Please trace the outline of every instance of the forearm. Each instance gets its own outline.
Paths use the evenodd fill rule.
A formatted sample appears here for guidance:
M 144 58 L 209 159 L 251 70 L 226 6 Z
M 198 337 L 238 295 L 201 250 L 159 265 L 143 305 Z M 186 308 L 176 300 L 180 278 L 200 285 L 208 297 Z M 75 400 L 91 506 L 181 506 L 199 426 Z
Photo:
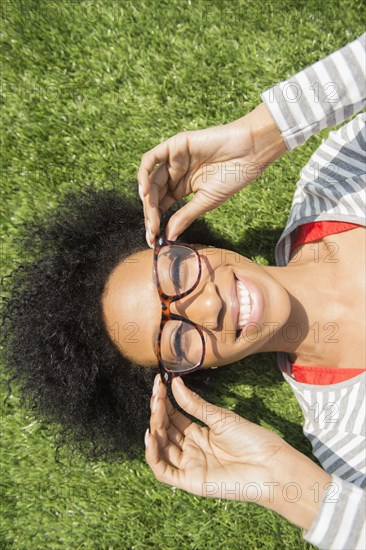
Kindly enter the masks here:
M 286 144 L 278 127 L 271 113 L 265 104 L 261 103 L 250 113 L 249 118 L 250 126 L 252 134 L 254 154 L 258 163 L 263 164 L 263 168 L 267 166 L 277 159 L 288 150 Z
M 321 549 L 336 550 L 351 548 L 357 550 L 365 548 L 366 541 L 365 526 L 365 492 L 361 488 L 338 477 L 330 475 L 301 453 L 286 445 L 277 457 L 277 464 L 274 468 L 279 484 L 274 485 L 273 498 L 266 502 L 266 507 L 280 514 L 289 521 L 305 530 L 304 539 Z
M 276 476 L 278 483 L 273 485 L 273 491 L 272 498 L 266 505 L 266 507 L 278 513 L 292 523 L 306 530 L 310 528 L 315 518 L 318 509 L 321 503 L 321 498 L 324 492 L 332 481 L 331 476 L 320 467 L 307 457 L 288 445 L 284 450 L 277 458 Z

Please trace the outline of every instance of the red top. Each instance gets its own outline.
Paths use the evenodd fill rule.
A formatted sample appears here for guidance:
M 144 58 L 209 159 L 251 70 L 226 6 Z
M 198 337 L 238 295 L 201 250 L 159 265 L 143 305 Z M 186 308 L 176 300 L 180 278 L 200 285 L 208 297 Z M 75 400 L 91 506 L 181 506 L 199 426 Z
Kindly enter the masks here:
M 319 222 L 312 222 L 301 225 L 296 229 L 296 233 L 291 244 L 291 254 L 296 247 L 302 244 L 319 240 L 328 235 L 339 233 L 359 227 L 363 227 L 362 225 L 345 222 L 331 221 L 321 221 Z
M 292 373 L 295 380 L 299 382 L 317 385 L 327 385 L 342 382 L 355 376 L 365 371 L 365 369 L 339 368 L 329 367 L 304 366 L 292 364 Z M 318 240 L 326 236 L 350 230 L 354 228 L 363 227 L 362 225 L 345 222 L 331 221 L 322 221 L 320 222 L 313 222 L 302 225 L 297 228 L 291 247 L 291 254 L 297 246 Z

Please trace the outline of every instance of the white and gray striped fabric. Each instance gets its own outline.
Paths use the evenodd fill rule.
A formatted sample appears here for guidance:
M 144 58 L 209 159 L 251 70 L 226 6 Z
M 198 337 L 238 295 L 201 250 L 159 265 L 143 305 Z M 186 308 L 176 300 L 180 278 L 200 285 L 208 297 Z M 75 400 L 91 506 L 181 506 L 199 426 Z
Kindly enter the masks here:
M 362 488 L 366 488 L 365 449 L 365 406 L 366 374 L 363 373 L 341 383 L 323 386 L 299 383 L 285 374 L 285 378 L 293 388 L 304 415 L 305 421 L 303 429 L 305 434 L 312 444 L 313 453 L 326 471 L 337 476 Z
M 320 61 L 298 73 L 290 79 L 280 83 L 261 94 L 262 99 L 270 111 L 289 149 L 293 149 L 304 142 L 314 134 L 321 130 L 341 123 L 365 107 L 366 32 L 362 36 Z
M 291 235 L 298 226 L 309 222 L 329 220 L 350 222 L 365 225 L 365 212 L 366 164 L 366 113 L 358 115 L 350 122 L 337 131 L 330 132 L 329 136 L 315 152 L 301 172 L 292 203 L 290 215 L 285 228 L 277 244 L 275 252 L 277 265 L 282 266 L 287 265 L 290 258 L 291 240 Z
M 361 374 L 341 383 L 323 386 L 300 383 L 294 380 L 287 354 L 278 352 L 278 364 L 287 382 L 291 385 L 304 415 L 304 433 L 311 442 L 314 454 L 326 471 L 332 475 L 332 484 L 320 497 L 320 503 L 314 523 L 303 538 L 323 550 L 366 549 L 365 518 L 366 457 L 365 442 L 365 397 L 366 373 Z M 291 239 L 297 226 L 313 221 L 329 220 L 350 222 L 365 225 L 366 143 L 366 114 L 360 114 L 336 132 L 332 132 L 312 156 L 300 175 L 287 224 L 276 247 L 276 265 L 286 266 L 290 258 Z M 262 97 L 282 132 L 289 149 L 294 148 L 320 129 L 343 121 L 349 116 L 357 113 L 365 105 L 365 35 L 302 72 L 286 83 L 296 82 L 292 92 L 301 90 L 296 101 L 288 101 L 291 88 L 283 83 L 265 92 Z M 329 103 L 330 96 L 324 95 L 315 101 L 313 81 L 319 82 L 319 90 L 329 90 L 329 82 L 336 83 L 338 91 L 338 102 Z

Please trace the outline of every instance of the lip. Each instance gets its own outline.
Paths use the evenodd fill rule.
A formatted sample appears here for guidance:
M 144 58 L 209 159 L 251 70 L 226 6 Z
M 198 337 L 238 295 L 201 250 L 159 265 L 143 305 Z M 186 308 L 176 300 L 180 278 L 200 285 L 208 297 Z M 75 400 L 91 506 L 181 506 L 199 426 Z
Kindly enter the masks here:
M 247 326 L 250 324 L 254 324 L 261 323 L 263 319 L 264 313 L 264 300 L 263 295 L 260 289 L 253 283 L 244 278 L 238 274 L 234 274 L 234 289 L 236 301 L 237 308 L 236 309 L 235 327 L 239 326 L 238 325 L 239 303 L 236 293 L 236 284 L 235 279 L 237 279 L 243 283 L 248 290 L 251 304 L 251 310 L 249 318 L 247 323 L 242 329 L 238 329 L 237 333 L 239 338 L 243 332 L 247 330 Z

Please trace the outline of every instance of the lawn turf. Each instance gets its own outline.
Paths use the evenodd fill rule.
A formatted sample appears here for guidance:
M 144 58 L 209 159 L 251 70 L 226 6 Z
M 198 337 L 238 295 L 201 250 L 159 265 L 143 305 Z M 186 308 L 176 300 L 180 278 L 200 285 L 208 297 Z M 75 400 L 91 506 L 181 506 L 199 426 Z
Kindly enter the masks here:
M 135 177 L 142 153 L 178 131 L 198 129 L 229 122 L 247 113 L 260 102 L 260 92 L 337 49 L 363 33 L 364 4 L 357 0 L 199 1 L 171 0 L 147 1 L 9 1 L 1 1 L 2 58 L 1 75 L 1 273 L 7 273 L 21 261 L 21 252 L 15 251 L 14 242 L 20 224 L 35 213 L 42 213 L 56 205 L 65 192 L 92 182 L 101 187 L 118 186 L 127 196 L 136 197 Z M 51 427 L 39 423 L 29 411 L 22 410 L 15 384 L 2 414 L 1 488 L 2 492 L 0 548 L 33 549 L 139 549 L 150 548 L 177 549 L 304 549 L 313 547 L 302 540 L 301 531 L 277 515 L 255 505 L 231 501 L 203 499 L 158 483 L 142 457 L 122 464 L 88 463 L 61 450 L 58 463 Z M 212 227 L 232 242 L 232 246 L 260 264 L 274 263 L 274 247 L 288 216 L 295 185 L 301 168 L 329 131 L 323 131 L 301 147 L 278 160 L 256 182 L 206 217 Z M 223 405 L 276 432 L 309 456 L 310 447 L 301 432 L 301 413 L 292 392 L 277 370 L 274 354 L 255 356 L 214 374 L 211 386 L 212 402 Z M 8 392 L 3 376 L 3 397 Z

